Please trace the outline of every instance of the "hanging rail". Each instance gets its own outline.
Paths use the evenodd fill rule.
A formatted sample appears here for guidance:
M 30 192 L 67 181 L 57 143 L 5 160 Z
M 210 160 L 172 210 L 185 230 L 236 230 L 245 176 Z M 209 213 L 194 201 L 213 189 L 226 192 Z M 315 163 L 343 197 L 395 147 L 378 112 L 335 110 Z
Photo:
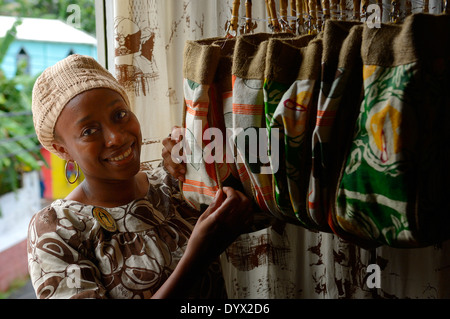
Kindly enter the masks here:
M 330 19 L 341 20 L 366 21 L 373 13 L 373 7 L 370 5 L 377 5 L 379 9 L 377 12 L 377 21 L 382 22 L 384 13 L 386 16 L 386 22 L 396 23 L 400 23 L 409 15 L 416 12 L 420 12 L 429 13 L 436 10 L 443 14 L 450 14 L 450 0 L 437 0 L 434 7 L 430 7 L 430 0 L 391 0 L 390 3 L 385 3 L 381 0 L 285 0 L 279 0 L 279 9 L 277 13 L 276 0 L 264 0 L 268 19 L 255 19 L 252 15 L 252 0 L 245 0 L 245 18 L 239 17 L 240 0 L 234 0 L 230 19 L 225 26 L 227 37 L 233 37 L 242 34 L 252 33 L 257 27 L 257 21 L 267 21 L 269 29 L 273 32 L 290 32 L 300 34 L 315 34 L 321 31 L 326 20 Z M 244 23 L 238 23 L 244 18 Z

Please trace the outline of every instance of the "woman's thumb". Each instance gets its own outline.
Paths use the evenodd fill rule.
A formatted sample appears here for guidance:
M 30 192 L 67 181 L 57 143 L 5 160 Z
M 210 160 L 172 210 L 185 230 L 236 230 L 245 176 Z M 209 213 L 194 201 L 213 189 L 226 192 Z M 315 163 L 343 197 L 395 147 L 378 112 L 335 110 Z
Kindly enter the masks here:
M 224 201 L 223 194 L 224 194 L 222 189 L 218 189 L 213 200 L 203 215 L 208 216 L 218 209 L 223 202 Z

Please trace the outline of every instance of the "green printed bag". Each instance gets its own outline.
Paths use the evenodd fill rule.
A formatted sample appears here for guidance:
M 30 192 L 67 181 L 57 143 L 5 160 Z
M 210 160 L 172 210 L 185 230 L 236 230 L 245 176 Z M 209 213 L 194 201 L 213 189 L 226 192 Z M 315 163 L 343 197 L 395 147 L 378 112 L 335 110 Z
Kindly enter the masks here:
M 310 176 L 311 162 L 311 139 L 314 123 L 320 73 L 320 64 L 322 49 L 322 41 L 320 37 L 305 36 L 297 39 L 285 39 L 282 44 L 293 46 L 290 50 L 295 50 L 294 52 L 299 55 L 298 65 L 291 62 L 281 54 L 274 52 L 271 69 L 277 70 L 277 62 L 283 61 L 286 68 L 291 67 L 291 72 L 297 72 L 285 80 L 280 76 L 284 73 L 276 73 L 272 75 L 266 70 L 266 96 L 271 97 L 273 87 L 282 82 L 294 78 L 291 84 L 275 103 L 266 103 L 266 116 L 269 132 L 274 128 L 278 128 L 280 133 L 278 169 L 274 174 L 274 190 L 277 203 L 283 213 L 293 215 L 302 226 L 311 229 L 321 229 L 309 217 L 307 213 L 307 193 Z M 275 58 L 277 54 L 281 55 L 279 61 Z M 278 96 L 273 94 L 272 98 Z M 271 109 L 275 105 L 275 110 Z
M 257 34 L 253 35 L 241 36 L 237 38 L 233 59 L 232 71 L 233 93 L 233 98 L 231 120 L 232 138 L 236 151 L 236 159 L 240 176 L 248 176 L 251 183 L 253 199 L 264 212 L 282 220 L 286 219 L 278 208 L 273 195 L 273 178 L 267 151 L 267 134 L 265 126 L 264 99 L 263 88 L 267 49 L 271 34 Z
M 450 237 L 450 208 L 448 199 L 450 174 L 450 148 L 448 144 L 450 136 L 450 24 L 450 15 L 435 16 L 424 14 L 416 14 L 408 17 L 402 25 L 383 25 L 378 30 L 364 26 L 361 51 L 363 63 L 364 97 L 355 128 L 353 140 L 339 178 L 335 207 L 335 219 L 340 228 L 357 237 L 367 246 L 388 245 L 394 247 L 420 247 L 438 243 Z
M 352 27 L 342 44 L 338 57 L 337 69 L 334 80 L 329 90 L 328 96 L 323 106 L 326 109 L 334 111 L 333 118 L 333 123 L 330 130 L 328 131 L 326 152 L 321 152 L 322 156 L 326 154 L 327 158 L 321 168 L 325 173 L 322 181 L 325 189 L 323 191 L 323 199 L 327 204 L 326 211 L 328 223 L 332 231 L 340 237 L 348 241 L 364 246 L 365 242 L 358 237 L 351 234 L 340 228 L 336 221 L 334 208 L 336 189 L 341 168 L 346 159 L 347 151 L 350 147 L 353 137 L 354 130 L 359 113 L 362 100 L 363 85 L 361 49 L 363 25 L 359 24 Z
M 293 39 L 270 39 L 268 44 L 266 57 L 265 74 L 263 87 L 264 99 L 264 109 L 267 132 L 268 145 L 267 150 L 269 157 L 272 172 L 274 197 L 278 208 L 288 221 L 300 224 L 295 214 L 291 203 L 289 190 L 287 183 L 284 150 L 284 122 L 273 118 L 274 113 L 285 93 L 293 83 L 298 73 L 302 60 L 302 53 L 301 48 L 307 46 L 314 36 L 308 35 Z

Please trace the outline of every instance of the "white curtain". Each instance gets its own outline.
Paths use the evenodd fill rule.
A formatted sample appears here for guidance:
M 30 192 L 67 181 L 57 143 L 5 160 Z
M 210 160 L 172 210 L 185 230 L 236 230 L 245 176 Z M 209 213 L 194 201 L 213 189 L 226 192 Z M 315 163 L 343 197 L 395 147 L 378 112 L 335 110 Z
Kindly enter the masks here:
M 331 234 L 312 232 L 297 226 L 282 224 L 243 235 L 222 255 L 222 264 L 229 298 L 370 298 L 374 297 L 393 298 L 450 298 L 450 243 L 446 242 L 442 247 L 403 250 L 384 247 L 368 251 L 346 242 Z M 109 42 L 109 60 L 115 61 L 109 68 L 127 89 L 135 111 L 141 123 L 144 141 L 142 152 L 143 165 L 152 166 L 159 164 L 162 146 L 160 142 L 170 131 L 171 127 L 182 123 L 183 96 L 182 79 L 183 52 L 185 41 L 226 35 L 225 25 L 231 18 L 232 0 L 114 0 L 112 25 L 107 26 L 110 33 Z M 258 25 L 256 32 L 269 32 L 266 9 L 264 0 L 254 0 L 252 14 Z M 430 13 L 440 9 L 441 1 L 430 1 Z M 240 18 L 245 16 L 244 1 L 241 1 Z M 414 11 L 421 10 L 418 1 L 412 1 Z M 384 13 L 383 22 L 388 18 Z M 382 1 L 387 5 L 390 1 Z

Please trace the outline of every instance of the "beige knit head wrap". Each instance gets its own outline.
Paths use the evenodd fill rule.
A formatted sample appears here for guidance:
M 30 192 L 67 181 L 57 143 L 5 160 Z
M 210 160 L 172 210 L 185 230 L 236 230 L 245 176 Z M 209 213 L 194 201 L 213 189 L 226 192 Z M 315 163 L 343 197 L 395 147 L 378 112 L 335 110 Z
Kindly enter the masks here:
M 112 74 L 100 65 L 96 60 L 91 57 L 74 54 L 69 56 L 48 68 L 39 76 L 34 85 L 32 97 L 32 109 L 34 125 L 38 138 L 43 147 L 52 152 L 58 154 L 51 144 L 54 140 L 54 131 L 57 120 L 63 108 L 72 98 L 81 93 L 96 88 L 108 88 L 113 90 L 120 94 L 123 98 L 128 107 L 130 107 L 129 100 L 125 91 Z

